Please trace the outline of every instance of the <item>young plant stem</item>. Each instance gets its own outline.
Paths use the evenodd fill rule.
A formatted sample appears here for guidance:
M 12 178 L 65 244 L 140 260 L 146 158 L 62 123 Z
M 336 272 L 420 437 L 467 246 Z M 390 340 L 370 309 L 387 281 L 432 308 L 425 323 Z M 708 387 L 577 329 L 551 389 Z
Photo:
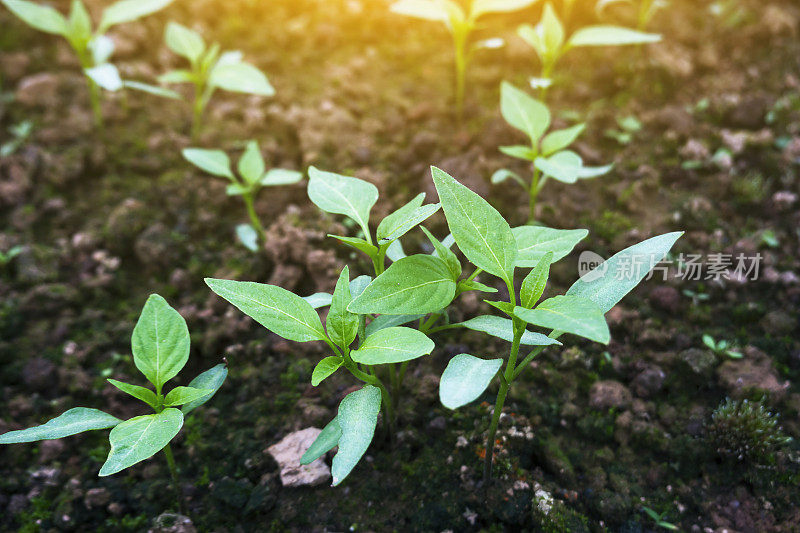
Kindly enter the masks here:
M 206 101 L 204 82 L 195 82 L 195 95 L 193 105 L 193 113 L 191 129 L 191 141 L 196 142 L 199 137 L 202 127 L 202 120 L 205 109 L 205 99 Z
M 266 241 L 266 233 L 255 211 L 254 202 L 255 200 L 253 192 L 249 192 L 242 195 L 244 201 L 246 205 L 247 211 L 252 225 L 256 231 L 262 244 Z
M 90 102 L 93 114 L 95 126 L 99 129 L 103 129 L 104 123 L 100 101 L 100 87 L 92 80 L 88 78 L 89 88 L 89 92 Z
M 546 99 L 548 91 L 553 82 L 552 77 L 552 73 L 554 69 L 555 63 L 555 59 L 544 64 L 542 68 L 541 75 L 542 82 L 543 84 L 539 91 L 539 98 L 542 102 L 546 102 Z
M 171 444 L 167 444 L 163 449 L 171 476 L 173 485 L 175 492 L 176 502 L 178 506 L 178 510 L 181 514 L 185 514 L 182 500 L 177 468 L 171 448 Z
M 540 190 L 540 179 L 541 175 L 539 169 L 534 166 L 532 180 L 529 192 L 529 207 L 528 224 L 533 224 L 536 220 L 536 215 L 535 210 L 539 192 Z

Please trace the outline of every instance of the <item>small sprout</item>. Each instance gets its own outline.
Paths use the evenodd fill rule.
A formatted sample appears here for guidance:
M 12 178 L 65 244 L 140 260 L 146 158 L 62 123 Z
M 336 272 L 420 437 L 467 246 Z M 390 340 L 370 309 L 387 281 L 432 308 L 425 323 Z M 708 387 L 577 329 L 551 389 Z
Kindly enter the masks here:
M 242 52 L 236 51 L 222 51 L 217 43 L 208 46 L 199 33 L 174 22 L 169 22 L 165 31 L 165 42 L 170 50 L 189 61 L 190 68 L 170 71 L 159 77 L 159 83 L 191 83 L 194 87 L 192 138 L 196 139 L 200 131 L 205 110 L 214 92 L 218 89 L 234 92 L 270 97 L 274 95 L 275 91 L 264 73 L 253 65 L 243 60 Z
M 598 0 L 595 6 L 595 11 L 599 19 L 603 17 L 605 9 L 610 6 L 616 4 L 625 4 L 636 9 L 637 30 L 644 32 L 649 27 L 650 23 L 657 12 L 667 7 L 669 4 L 668 0 L 631 0 Z
M 209 174 L 229 180 L 226 191 L 229 196 L 242 196 L 251 223 L 237 226 L 236 234 L 242 244 L 253 252 L 258 250 L 258 240 L 265 241 L 265 231 L 255 211 L 255 199 L 262 188 L 294 184 L 303 180 L 303 174 L 299 171 L 277 168 L 267 170 L 256 140 L 252 140 L 247 143 L 244 151 L 237 163 L 236 172 L 233 171 L 229 157 L 224 151 L 195 148 L 187 148 L 182 151 L 183 158 Z
M 770 229 L 765 229 L 760 235 L 762 243 L 768 247 L 773 248 L 777 248 L 781 245 L 774 230 Z
M 747 400 L 737 401 L 728 398 L 715 410 L 707 427 L 707 436 L 717 452 L 722 457 L 759 464 L 767 464 L 778 449 L 790 442 L 791 438 L 786 436 L 779 425 L 777 415 L 771 413 L 760 403 L 754 403 Z
M 484 49 L 496 49 L 505 45 L 503 39 L 494 38 L 476 42 L 469 46 L 471 33 L 476 29 L 478 19 L 487 14 L 511 12 L 523 9 L 535 3 L 538 0 L 472 0 L 466 12 L 455 0 L 397 0 L 391 7 L 391 11 L 407 16 L 444 23 L 453 38 L 455 57 L 455 98 L 457 112 L 460 118 L 463 112 L 466 70 L 475 52 Z
M 743 354 L 739 351 L 732 349 L 727 340 L 722 340 L 716 341 L 711 335 L 705 334 L 702 337 L 702 343 L 717 355 L 722 356 L 726 355 L 731 358 L 738 359 L 742 358 Z
M 501 183 L 510 178 L 519 184 L 528 192 L 529 206 L 529 223 L 535 222 L 535 211 L 538 195 L 549 178 L 565 183 L 574 183 L 582 179 L 589 179 L 600 176 L 611 170 L 612 165 L 597 167 L 584 166 L 581 156 L 568 148 L 581 134 L 585 128 L 585 124 L 581 123 L 567 128 L 546 133 L 551 123 L 551 113 L 545 104 L 504 81 L 501 86 L 501 113 L 508 124 L 526 134 L 529 145 L 500 146 L 500 151 L 505 154 L 529 162 L 533 168 L 530 182 L 509 169 L 501 169 L 495 172 L 491 179 L 492 183 Z
M 72 0 L 69 16 L 65 17 L 55 9 L 25 0 L 0 0 L 10 11 L 33 28 L 47 33 L 60 35 L 66 39 L 76 54 L 89 83 L 91 105 L 94 115 L 96 126 L 101 127 L 103 119 L 100 104 L 100 86 L 109 90 L 118 90 L 124 85 L 116 68 L 109 61 L 114 49 L 114 43 L 106 34 L 111 27 L 123 23 L 133 21 L 161 10 L 171 4 L 173 0 L 120 0 L 107 7 L 103 12 L 98 26 L 94 29 L 87 9 L 81 0 Z
M 613 139 L 622 145 L 630 144 L 635 134 L 642 130 L 642 124 L 635 116 L 628 116 L 626 117 L 618 118 L 616 119 L 619 129 L 611 128 L 605 130 L 604 135 L 609 138 Z
M 23 145 L 27 142 L 33 131 L 33 122 L 26 120 L 8 128 L 9 133 L 12 135 L 12 139 L 0 145 L 0 157 L 7 157 L 13 154 Z
M 665 520 L 665 516 L 668 514 L 667 511 L 660 513 L 658 513 L 654 510 L 646 506 L 642 506 L 642 510 L 655 522 L 655 525 L 664 529 L 672 531 L 678 531 L 679 529 L 677 526 Z
M 4 252 L 0 251 L 0 267 L 5 267 L 16 257 L 23 251 L 23 247 L 18 245 L 10 248 L 8 251 Z
M 181 371 L 187 362 L 190 350 L 190 339 L 185 320 L 161 296 L 154 294 L 148 298 L 133 332 L 131 342 L 134 364 L 154 387 L 150 388 L 109 379 L 109 384 L 152 407 L 154 414 L 134 417 L 124 421 L 97 409 L 80 407 L 73 408 L 42 425 L 22 430 L 11 431 L 0 435 L 0 444 L 23 443 L 61 438 L 92 430 L 112 429 L 109 436 L 111 450 L 99 473 L 101 477 L 117 473 L 151 457 L 160 451 L 164 451 L 175 486 L 179 507 L 182 507 L 175 464 L 169 444 L 183 426 L 185 416 L 212 398 L 227 377 L 226 365 L 220 364 L 200 374 L 186 386 L 176 386 L 164 395 L 163 387 Z

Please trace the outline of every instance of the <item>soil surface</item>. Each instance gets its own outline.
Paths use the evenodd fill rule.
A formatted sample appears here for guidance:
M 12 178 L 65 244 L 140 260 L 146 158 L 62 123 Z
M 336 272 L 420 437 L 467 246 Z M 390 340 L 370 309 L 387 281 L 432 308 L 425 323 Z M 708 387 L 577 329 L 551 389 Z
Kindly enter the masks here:
M 0 252 L 22 245 L 22 252 L 0 270 L 0 432 L 35 425 L 75 406 L 97 407 L 123 418 L 146 413 L 143 406 L 105 382 L 107 377 L 141 383 L 130 356 L 130 334 L 148 294 L 160 293 L 186 318 L 193 338 L 186 380 L 226 358 L 231 376 L 214 399 L 195 413 L 173 444 L 189 523 L 163 514 L 176 511 L 164 457 L 157 456 L 113 477 L 96 477 L 108 451 L 107 431 L 0 450 L 0 530 L 7 531 L 381 531 L 660 531 L 646 506 L 683 531 L 787 532 L 800 530 L 800 123 L 800 6 L 789 0 L 674 0 L 650 25 L 665 38 L 649 47 L 571 51 L 564 59 L 558 84 L 548 95 L 558 125 L 589 122 L 577 148 L 589 164 L 616 164 L 608 176 L 570 186 L 550 182 L 542 194 L 538 218 L 548 227 L 589 229 L 577 251 L 554 267 L 547 294 L 561 294 L 576 278 L 579 251 L 609 254 L 657 233 L 686 230 L 673 251 L 670 276 L 646 281 L 608 314 L 613 339 L 609 347 L 572 338 L 565 349 L 544 351 L 514 386 L 501 419 L 495 484 L 481 485 L 481 459 L 496 383 L 478 402 L 454 412 L 439 405 L 437 379 L 450 357 L 463 352 L 486 356 L 507 354 L 508 343 L 473 332 L 437 333 L 434 354 L 410 365 L 400 409 L 400 432 L 392 444 L 381 426 L 366 456 L 342 486 L 283 487 L 268 448 L 293 431 L 324 426 L 356 382 L 341 371 L 315 389 L 310 384 L 311 369 L 326 353 L 323 343 L 296 344 L 278 338 L 211 293 L 202 281 L 207 276 L 275 283 L 303 295 L 332 290 L 342 266 L 350 264 L 352 275 L 370 273 L 371 264 L 325 235 L 357 231 L 309 203 L 303 185 L 264 190 L 255 206 L 269 234 L 263 250 L 253 254 L 237 243 L 233 227 L 247 219 L 239 198 L 226 197 L 223 183 L 191 168 L 179 154 L 188 145 L 189 106 L 137 93 L 104 95 L 105 130 L 93 129 L 85 83 L 65 41 L 29 29 L 0 9 L 0 142 L 8 141 L 7 128 L 30 119 L 34 132 L 13 154 L 0 159 Z M 435 200 L 428 165 L 438 165 L 487 198 L 515 225 L 524 223 L 528 210 L 516 185 L 491 186 L 489 176 L 501 167 L 527 171 L 496 148 L 522 141 L 499 114 L 499 82 L 506 79 L 523 88 L 538 68 L 533 52 L 513 32 L 518 23 L 537 21 L 541 7 L 487 19 L 477 37 L 504 36 L 507 47 L 477 54 L 468 75 L 466 120 L 452 116 L 452 46 L 443 26 L 393 15 L 383 0 L 191 1 L 114 30 L 116 61 L 126 78 L 148 81 L 181 63 L 162 44 L 165 21 L 179 21 L 245 56 L 267 72 L 278 94 L 270 99 L 218 93 L 210 106 L 199 146 L 239 151 L 246 139 L 258 139 L 270 165 L 303 170 L 309 165 L 369 180 L 381 190 L 373 221 L 425 190 Z M 709 431 L 712 413 L 726 397 L 764 402 L 794 440 L 770 455 L 742 461 L 720 456 Z M 757 280 L 677 277 L 680 254 L 713 262 L 713 254 L 760 256 Z M 471 292 L 453 303 L 455 320 L 492 312 Z M 741 357 L 713 353 L 701 340 L 704 333 L 731 344 Z M 407 251 L 425 250 L 424 236 L 415 230 L 403 242 Z M 594 22 L 589 2 L 579 2 L 574 24 Z M 642 128 L 623 137 L 618 118 L 635 117 Z M 439 213 L 425 224 L 439 237 L 448 233 Z M 88 2 L 96 15 L 104 2 Z M 626 21 L 622 7 L 611 20 Z M 66 12 L 68 1 L 50 2 Z

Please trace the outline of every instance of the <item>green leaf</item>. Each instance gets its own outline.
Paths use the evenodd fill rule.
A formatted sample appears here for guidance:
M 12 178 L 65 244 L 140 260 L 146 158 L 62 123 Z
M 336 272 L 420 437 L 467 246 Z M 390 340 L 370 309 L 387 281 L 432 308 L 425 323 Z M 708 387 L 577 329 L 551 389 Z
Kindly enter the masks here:
M 362 275 L 357 277 L 350 282 L 350 290 L 352 298 L 354 299 L 361 295 L 368 285 L 371 283 L 372 279 L 369 275 Z
M 477 399 L 486 389 L 502 365 L 504 359 L 493 359 L 485 360 L 463 353 L 455 356 L 450 360 L 441 377 L 439 388 L 439 395 L 441 403 L 449 409 L 456 409 Z
M 385 257 L 389 258 L 390 261 L 395 262 L 407 256 L 403 248 L 402 242 L 398 238 L 389 244 L 386 248 L 385 253 Z
M 510 178 L 517 182 L 522 187 L 527 190 L 529 189 L 528 184 L 517 173 L 508 169 L 499 169 L 493 173 L 490 179 L 492 184 L 498 184 L 503 182 Z
M 565 30 L 550 2 L 545 5 L 543 12 L 542 19 L 537 29 L 540 33 L 547 55 L 554 59 L 560 55 L 565 38 Z
M 142 401 L 155 409 L 158 407 L 158 398 L 154 391 L 147 388 L 111 379 L 106 380 L 115 387 L 124 392 Z
M 509 83 L 504 81 L 501 85 L 501 111 L 504 118 L 509 124 L 527 134 L 533 145 L 537 145 L 540 138 L 549 127 L 551 119 L 550 112 L 545 105 Z
M 173 2 L 173 0 L 120 0 L 110 6 L 103 12 L 98 32 L 103 34 L 111 26 L 135 20 L 161 10 Z
M 377 277 L 360 295 L 351 302 L 348 308 L 352 313 L 363 314 L 372 313 L 393 315 L 402 314 L 420 314 L 438 311 L 447 306 L 455 296 L 456 284 L 448 267 L 441 259 L 424 254 L 417 254 L 397 260 L 384 272 Z
M 514 306 L 509 302 L 497 301 L 483 300 L 488 304 L 493 307 L 499 310 L 505 314 L 510 316 L 513 315 Z
M 525 8 L 534 4 L 538 0 L 473 0 L 472 7 L 471 13 L 475 19 L 484 14 L 516 11 Z
M 604 317 L 604 312 L 595 302 L 583 297 L 561 295 L 542 301 L 534 310 L 518 306 L 514 310 L 514 314 L 519 318 L 529 323 L 542 327 L 574 334 L 605 344 L 610 341 L 610 332 Z
M 606 25 L 598 25 L 596 26 L 588 26 L 577 30 L 571 37 L 569 41 L 569 45 L 574 47 L 585 46 L 608 46 L 631 45 L 650 43 L 661 41 L 661 36 L 657 34 L 646 33 L 622 27 Z
M 438 168 L 432 167 L 432 176 L 444 210 L 448 225 L 460 250 L 477 267 L 504 280 L 509 285 L 513 279 L 517 247 L 509 225 L 498 212 L 481 197 Z
M 329 172 L 321 171 L 312 166 L 309 170 L 308 196 L 311 201 L 325 212 L 344 215 L 355 221 L 361 228 L 365 235 L 369 235 L 368 221 L 370 212 L 378 197 L 378 189 L 372 184 L 362 180 Z
M 256 67 L 246 62 L 239 62 L 241 63 L 217 64 L 212 71 L 209 77 L 209 85 L 229 91 L 256 95 L 269 97 L 275 95 L 275 90 L 269 82 L 267 76 L 260 70 Z
M 67 37 L 69 32 L 68 23 L 65 17 L 55 9 L 24 0 L 0 0 L 10 11 L 30 26 L 38 30 L 48 33 L 61 35 Z
M 359 317 L 346 309 L 352 300 L 350 290 L 349 267 L 345 266 L 340 275 L 336 284 L 326 322 L 328 336 L 335 344 L 344 349 L 350 345 L 355 339 L 358 333 L 359 321 Z
M 330 421 L 303 455 L 300 460 L 300 465 L 307 465 L 319 458 L 337 445 L 342 434 L 341 428 L 338 423 L 338 416 Z
M 399 0 L 391 5 L 390 10 L 395 13 L 422 19 L 436 21 L 447 22 L 449 18 L 449 14 L 443 3 L 433 0 Z
M 215 391 L 207 389 L 202 389 L 189 386 L 178 386 L 171 390 L 166 396 L 164 400 L 164 404 L 166 407 L 170 407 L 187 404 L 198 400 L 210 394 L 213 394 Z
M 513 323 L 510 319 L 489 315 L 482 315 L 460 323 L 459 325 L 475 331 L 479 331 L 500 338 L 509 342 L 513 342 L 514 333 L 513 328 Z M 561 345 L 559 341 L 537 332 L 525 331 L 522 336 L 520 344 L 525 345 L 538 346 Z
M 87 47 L 92 56 L 92 60 L 95 65 L 99 65 L 108 62 L 115 49 L 114 41 L 109 37 L 105 35 L 97 35 L 88 42 Z
M 518 27 L 517 32 L 519 37 L 533 48 L 540 60 L 543 63 L 550 58 L 543 39 L 543 33 L 541 25 L 534 27 L 529 24 L 523 24 Z
M 378 331 L 387 328 L 401 325 L 424 318 L 425 314 L 413 314 L 411 315 L 380 315 L 373 319 L 365 328 L 366 335 L 369 336 Z
M 441 204 L 430 204 L 421 206 L 426 193 L 420 193 L 416 198 L 383 219 L 377 228 L 376 237 L 380 244 L 391 242 L 399 238 L 439 210 Z
M 237 225 L 235 229 L 236 235 L 238 239 L 244 247 L 253 252 L 257 252 L 259 248 L 258 243 L 258 233 L 252 225 L 245 223 Z
M 195 75 L 190 71 L 182 69 L 177 69 L 168 72 L 158 77 L 158 83 L 194 83 L 195 79 Z
M 571 145 L 585 129 L 586 124 L 582 123 L 565 129 L 553 131 L 545 136 L 541 144 L 541 151 L 544 156 L 548 156 Z M 535 154 L 531 161 L 536 159 Z
M 230 183 L 226 188 L 226 194 L 229 196 L 233 196 L 242 195 L 250 191 L 250 189 L 238 183 Z
M 105 63 L 94 67 L 84 69 L 84 73 L 88 77 L 103 89 L 114 92 L 124 87 L 124 84 L 120 76 L 118 69 L 113 65 L 109 63 Z
M 205 43 L 201 36 L 196 32 L 184 26 L 174 22 L 169 22 L 165 31 L 165 41 L 168 48 L 178 55 L 186 58 L 194 65 L 205 51 Z
M 415 359 L 424 355 L 430 354 L 434 347 L 434 343 L 423 333 L 415 329 L 404 327 L 393 327 L 380 330 L 367 337 L 358 349 L 351 352 L 351 356 L 354 362 L 370 365 L 402 362 Z
M 683 232 L 672 232 L 648 239 L 623 250 L 619 252 L 594 269 L 583 276 L 570 287 L 566 294 L 587 298 L 599 305 L 603 312 L 607 312 L 615 305 L 640 282 L 657 263 L 663 259 Z
M 293 170 L 277 168 L 268 171 L 264 174 L 260 181 L 261 186 L 271 186 L 290 185 L 302 181 L 303 177 L 303 173 Z
M 300 297 L 287 290 L 277 286 L 252 282 L 245 282 L 229 280 L 206 278 L 205 281 L 212 291 L 226 300 L 269 330 L 286 339 L 299 342 L 304 342 L 327 339 L 318 314 L 311 305 Z
M 181 100 L 182 98 L 180 94 L 172 90 L 157 86 L 140 82 L 127 80 L 123 80 L 123 85 L 124 87 L 153 95 L 174 100 Z
M 306 301 L 313 306 L 312 307 L 316 309 L 330 305 L 332 301 L 333 296 L 329 293 L 319 292 L 302 298 Z
M 368 448 L 373 438 L 381 403 L 381 394 L 379 388 L 367 385 L 361 389 L 347 395 L 342 401 L 339 406 L 337 418 L 341 431 L 341 436 L 338 441 L 338 451 L 332 462 L 331 472 L 333 479 L 332 485 L 336 486 L 343 481 L 356 465 Z
M 482 283 L 478 282 L 474 280 L 459 280 L 457 286 L 457 293 L 476 290 L 481 292 L 494 293 L 498 292 L 496 288 L 488 286 Z
M 509 146 L 500 146 L 499 151 L 506 155 L 528 161 L 534 161 L 538 155 L 536 151 L 529 146 L 519 145 L 513 145 Z
M 357 237 L 348 237 L 329 234 L 329 236 L 338 240 L 364 253 L 370 257 L 376 256 L 378 252 L 378 248 L 365 240 Z
M 88 431 L 112 428 L 123 421 L 102 411 L 90 408 L 79 407 L 71 409 L 41 425 L 27 429 L 12 431 L 0 435 L 0 444 L 24 443 L 45 440 L 57 439 Z
M 434 252 L 430 254 L 443 260 L 451 274 L 453 280 L 457 280 L 462 271 L 461 265 L 455 253 L 450 250 L 451 249 L 443 244 L 427 230 L 427 228 L 420 226 L 423 232 L 434 247 Z
M 244 152 L 238 162 L 237 167 L 238 172 L 247 183 L 252 184 L 259 182 L 264 175 L 265 171 L 265 164 L 256 141 L 250 140 L 247 144 Z
M 148 458 L 159 452 L 177 435 L 183 424 L 183 415 L 179 409 L 168 408 L 160 413 L 136 417 L 121 423 L 112 429 L 109 438 L 111 449 L 107 458 L 98 475 L 102 477 L 114 474 Z
M 92 37 L 92 24 L 90 16 L 85 6 L 81 0 L 72 0 L 68 21 L 69 33 L 68 37 L 69 41 L 80 48 L 85 44 L 88 44 Z
M 549 275 L 550 266 L 553 261 L 554 255 L 552 251 L 546 253 L 542 258 L 523 280 L 520 292 L 520 306 L 527 308 L 533 308 L 544 292 Z
M 190 338 L 186 323 L 182 316 L 159 295 L 153 294 L 148 299 L 133 332 L 131 344 L 135 365 L 155 387 L 157 391 L 183 368 L 188 360 L 190 348 Z
M 538 157 L 534 162 L 535 166 L 546 175 L 564 183 L 574 183 L 579 179 L 587 179 L 599 176 L 605 174 L 613 168 L 613 165 L 609 165 L 600 167 L 585 167 L 581 157 L 576 153 L 569 150 L 562 150 L 546 158 L 542 157 Z
M 210 392 L 195 400 L 187 403 L 182 406 L 181 411 L 185 415 L 209 401 L 221 387 L 228 375 L 228 370 L 226 364 L 218 364 L 195 377 L 189 384 L 189 386 L 198 389 L 204 389 Z
M 579 242 L 588 235 L 588 230 L 583 229 L 567 230 L 556 229 L 539 226 L 521 226 L 512 229 L 518 248 L 517 266 L 522 267 L 535 267 L 549 252 L 553 252 L 552 264 L 567 256 Z
M 311 380 L 312 386 L 316 387 L 325 379 L 334 373 L 343 363 L 342 357 L 336 356 L 330 356 L 324 358 L 317 364 L 312 373 Z

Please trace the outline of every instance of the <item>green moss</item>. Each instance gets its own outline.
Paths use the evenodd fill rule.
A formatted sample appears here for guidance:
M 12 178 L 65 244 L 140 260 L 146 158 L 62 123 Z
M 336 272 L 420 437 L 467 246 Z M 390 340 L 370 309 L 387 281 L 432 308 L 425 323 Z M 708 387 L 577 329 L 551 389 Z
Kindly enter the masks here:
M 756 464 L 770 464 L 776 451 L 791 440 L 783 432 L 778 423 L 777 415 L 770 412 L 761 404 L 744 400 L 740 401 L 727 399 L 713 412 L 711 421 L 707 427 L 707 438 L 719 455 L 725 458 Z

